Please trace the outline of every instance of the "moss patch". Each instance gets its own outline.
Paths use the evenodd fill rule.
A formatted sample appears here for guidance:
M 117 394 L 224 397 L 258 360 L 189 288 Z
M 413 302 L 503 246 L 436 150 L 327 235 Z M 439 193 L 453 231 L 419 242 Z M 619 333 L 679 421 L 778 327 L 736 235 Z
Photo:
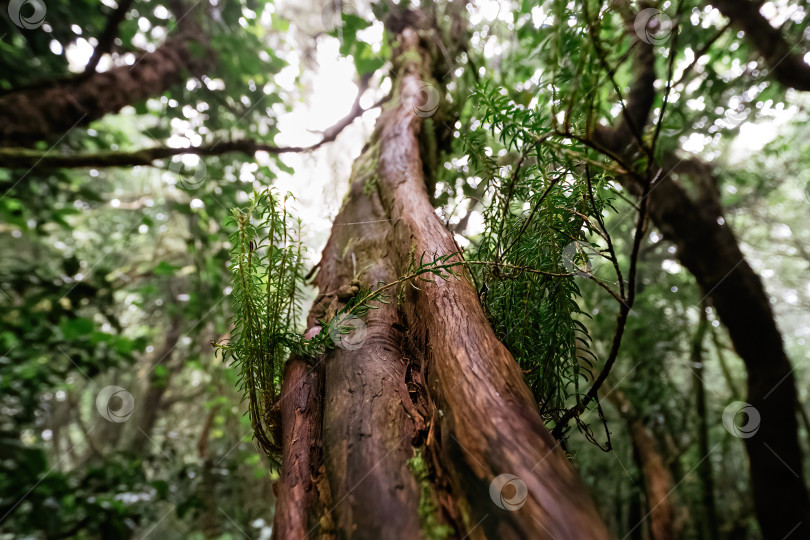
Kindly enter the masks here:
M 422 525 L 423 537 L 430 540 L 443 540 L 454 533 L 454 528 L 442 522 L 439 516 L 439 507 L 430 478 L 430 474 L 421 450 L 416 449 L 412 458 L 407 463 L 419 486 L 420 492 L 420 497 L 418 511 Z

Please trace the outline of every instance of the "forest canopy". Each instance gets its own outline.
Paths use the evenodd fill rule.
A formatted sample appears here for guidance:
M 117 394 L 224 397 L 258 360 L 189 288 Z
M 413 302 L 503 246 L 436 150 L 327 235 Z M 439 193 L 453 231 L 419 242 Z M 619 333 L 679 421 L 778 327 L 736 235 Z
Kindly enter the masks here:
M 382 0 L 8 0 L 0 6 L 0 523 L 2 538 L 332 538 L 765 539 L 810 538 L 810 384 L 810 227 L 810 41 L 808 3 L 783 0 L 540 0 Z

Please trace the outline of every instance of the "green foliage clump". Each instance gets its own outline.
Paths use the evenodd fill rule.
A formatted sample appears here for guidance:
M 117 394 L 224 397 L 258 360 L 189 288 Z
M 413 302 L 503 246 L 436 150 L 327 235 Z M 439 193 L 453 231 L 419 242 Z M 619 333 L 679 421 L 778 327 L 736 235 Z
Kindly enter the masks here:
M 223 351 L 230 354 L 240 370 L 240 383 L 248 402 L 251 421 L 256 439 L 270 458 L 277 457 L 280 452 L 278 411 L 274 410 L 280 393 L 282 368 L 291 351 L 298 349 L 303 342 L 295 327 L 301 313 L 301 288 L 305 274 L 302 256 L 305 249 L 300 240 L 300 222 L 289 213 L 287 206 L 290 196 L 279 197 L 272 189 L 255 195 L 247 209 L 233 209 L 232 224 L 237 229 L 231 236 L 231 261 L 230 270 L 233 276 L 233 291 L 234 327 L 228 344 L 220 346 Z
M 551 141 L 548 115 L 519 106 L 506 95 L 484 84 L 475 91 L 483 115 L 482 126 L 488 126 L 494 141 L 481 129 L 467 144 L 471 164 L 483 173 L 491 187 L 492 199 L 484 211 L 485 228 L 476 248 L 475 258 L 493 263 L 477 267 L 477 279 L 483 284 L 482 299 L 495 331 L 517 360 L 547 419 L 556 421 L 564 411 L 567 400 L 573 397 L 579 404 L 581 381 L 591 379 L 596 357 L 591 350 L 591 341 L 585 321 L 590 316 L 580 308 L 580 284 L 586 279 L 599 280 L 595 274 L 606 255 L 603 246 L 606 236 L 601 225 L 602 213 L 611 206 L 605 196 L 607 177 L 584 178 L 585 165 L 573 156 L 559 151 Z M 507 166 L 498 167 L 490 149 L 498 144 L 516 156 Z

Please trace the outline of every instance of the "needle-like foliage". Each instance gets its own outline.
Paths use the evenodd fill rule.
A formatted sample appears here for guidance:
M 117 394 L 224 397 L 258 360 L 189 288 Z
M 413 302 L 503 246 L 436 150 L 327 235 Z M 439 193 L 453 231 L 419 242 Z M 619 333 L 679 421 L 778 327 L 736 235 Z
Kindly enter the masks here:
M 231 223 L 236 231 L 230 236 L 233 286 L 234 327 L 228 344 L 220 348 L 230 354 L 240 370 L 240 383 L 246 397 L 251 421 L 256 439 L 271 459 L 280 452 L 278 412 L 275 407 L 280 391 L 282 368 L 291 351 L 301 346 L 302 342 L 297 326 L 301 312 L 301 295 L 305 272 L 302 257 L 305 248 L 300 240 L 300 220 L 295 219 L 288 211 L 289 195 L 281 197 L 270 189 L 254 196 L 248 209 L 233 209 Z
M 470 162 L 485 177 L 494 170 L 486 145 L 500 144 L 507 150 L 518 154 L 517 161 L 489 176 L 491 201 L 484 210 L 484 229 L 474 258 L 494 264 L 476 266 L 476 277 L 483 285 L 481 297 L 494 328 L 521 366 L 546 418 L 557 421 L 570 398 L 578 400 L 583 393 L 579 383 L 592 378 L 596 357 L 591 351 L 591 342 L 585 321 L 589 316 L 580 309 L 580 284 L 586 279 L 598 280 L 597 269 L 604 260 L 603 241 L 604 233 L 598 225 L 607 204 L 603 197 L 606 182 L 597 176 L 592 183 L 583 181 L 583 163 L 562 151 L 553 144 L 548 114 L 518 106 L 501 92 L 484 85 L 475 92 L 482 115 L 482 127 L 489 128 L 491 138 L 471 137 L 466 144 Z

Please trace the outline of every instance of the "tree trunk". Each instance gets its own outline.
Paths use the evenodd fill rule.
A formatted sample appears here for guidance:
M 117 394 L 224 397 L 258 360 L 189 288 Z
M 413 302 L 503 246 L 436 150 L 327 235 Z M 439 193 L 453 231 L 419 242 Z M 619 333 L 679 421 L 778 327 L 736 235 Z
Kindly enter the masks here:
M 316 413 L 289 418 L 292 405 L 283 397 L 304 391 L 292 377 L 285 377 L 281 404 L 285 459 L 279 487 L 279 506 L 287 513 L 282 497 L 292 489 L 290 469 L 301 465 L 288 459 L 288 448 L 306 450 L 297 437 L 300 429 L 323 440 L 322 475 L 308 480 L 310 490 L 320 481 L 324 492 L 333 502 L 320 515 L 315 495 L 298 508 L 297 523 L 316 523 L 322 533 L 351 538 L 469 537 L 474 538 L 608 538 L 608 534 L 591 499 L 540 419 L 536 404 L 515 361 L 493 334 L 468 275 L 405 283 L 366 317 L 367 336 L 360 349 L 339 348 L 326 354 L 323 363 L 323 427 L 301 424 L 318 421 Z M 415 113 L 431 60 L 414 27 L 397 28 L 393 72 L 398 74 L 392 101 L 378 120 L 372 139 L 355 165 L 350 192 L 325 248 L 317 281 L 322 294 L 310 315 L 310 327 L 318 318 L 327 322 L 358 288 L 392 282 L 407 273 L 410 263 L 456 253 L 460 250 L 430 204 L 420 152 L 420 133 L 431 126 Z M 307 452 L 310 472 L 320 470 L 317 452 Z
M 83 126 L 108 114 L 117 112 L 127 105 L 136 104 L 150 97 L 157 97 L 176 84 L 182 82 L 186 73 L 202 74 L 206 60 L 192 53 L 192 43 L 204 48 L 200 27 L 196 20 L 197 9 L 189 10 L 178 4 L 174 11 L 178 22 L 175 34 L 153 52 L 140 55 L 132 65 L 124 65 L 105 72 L 79 76 L 72 79 L 56 82 L 53 86 L 10 93 L 0 98 L 0 147 L 16 146 L 27 147 L 41 140 L 59 139 L 73 128 Z
M 629 400 L 620 390 L 605 388 L 605 394 L 621 414 L 627 425 L 637 464 L 642 476 L 647 505 L 647 513 L 630 524 L 631 528 L 628 535 L 640 530 L 643 522 L 648 520 L 651 540 L 670 540 L 680 538 L 681 525 L 677 520 L 676 503 L 672 493 L 674 486 L 670 472 L 666 465 L 655 437 L 636 414 Z
M 692 344 L 691 358 L 693 378 L 693 384 L 695 392 L 699 450 L 701 456 L 708 456 L 710 452 L 709 443 L 705 382 L 703 378 L 705 374 L 702 346 L 704 336 L 709 326 L 706 314 L 706 306 L 702 302 L 699 323 Z M 714 478 L 711 459 L 707 457 L 700 462 L 698 468 L 700 479 L 704 514 L 703 525 L 703 537 L 713 540 L 717 540 L 720 538 L 714 494 Z
M 182 363 L 172 363 L 172 356 L 181 337 L 182 320 L 179 316 L 172 319 L 163 344 L 155 353 L 149 367 L 149 373 L 144 385 L 145 389 L 139 397 L 137 404 L 137 429 L 133 432 L 126 445 L 121 441 L 119 448 L 126 449 L 136 455 L 143 453 L 152 442 L 150 438 L 157 419 L 164 408 L 163 399 L 171 381 L 171 377 L 182 367 Z M 166 373 L 162 376 L 156 375 L 156 367 L 160 365 L 166 367 Z
M 662 163 L 651 165 L 658 173 L 649 191 L 649 210 L 651 218 L 664 237 L 676 245 L 678 259 L 694 276 L 700 288 L 716 310 L 718 316 L 727 329 L 735 349 L 745 363 L 748 379 L 748 401 L 760 414 L 761 422 L 755 435 L 745 439 L 750 464 L 753 492 L 758 519 L 765 537 L 780 540 L 791 532 L 810 539 L 810 499 L 804 483 L 795 407 L 796 399 L 795 379 L 766 293 L 759 277 L 745 260 L 734 234 L 725 221 L 716 182 L 709 167 L 696 159 L 681 159 L 673 154 L 663 156 Z M 655 65 L 652 45 L 636 42 L 636 75 L 627 98 L 622 118 L 615 127 L 600 127 L 593 131 L 593 143 L 625 163 L 632 163 L 641 152 L 637 138 L 647 124 L 650 110 L 655 100 Z M 643 197 L 643 184 L 638 176 L 627 174 L 617 177 L 623 187 L 636 197 Z M 689 179 L 697 192 L 693 198 L 683 186 Z
M 322 369 L 309 367 L 302 359 L 291 358 L 285 366 L 282 389 L 279 405 L 283 429 L 282 446 L 282 468 L 279 480 L 274 486 L 276 501 L 273 535 L 275 539 L 294 539 L 305 538 L 316 529 L 320 528 L 319 538 L 327 537 L 325 533 L 330 527 L 325 525 L 319 527 L 319 518 L 322 514 L 324 495 L 318 481 L 323 476 L 322 465 L 322 428 L 323 394 Z
M 725 224 L 719 199 L 705 197 L 695 202 L 667 175 L 651 193 L 650 214 L 663 235 L 676 244 L 679 260 L 695 277 L 704 294 L 710 299 L 720 319 L 726 327 L 736 350 L 745 363 L 747 374 L 748 401 L 760 414 L 759 430 L 752 436 L 745 438 L 750 464 L 754 499 L 759 522 L 765 537 L 780 539 L 792 531 L 801 531 L 796 537 L 810 537 L 810 501 L 804 482 L 795 406 L 796 398 L 795 380 L 769 300 L 759 277 L 747 263 L 730 228 Z M 692 163 L 682 162 L 675 172 L 680 174 L 703 175 L 707 178 L 705 170 L 695 169 Z

